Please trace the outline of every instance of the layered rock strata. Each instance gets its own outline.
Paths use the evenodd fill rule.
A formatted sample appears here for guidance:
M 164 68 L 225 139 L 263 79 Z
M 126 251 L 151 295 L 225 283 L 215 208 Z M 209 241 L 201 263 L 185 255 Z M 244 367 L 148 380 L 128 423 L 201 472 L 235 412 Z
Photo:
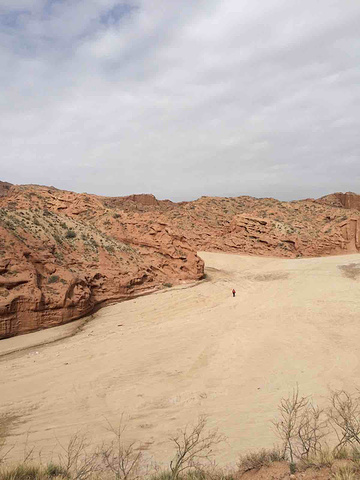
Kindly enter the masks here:
M 65 323 L 87 314 L 104 304 L 129 298 L 170 285 L 202 278 L 205 267 L 196 252 L 201 250 L 285 257 L 317 256 L 356 252 L 360 250 L 360 214 L 358 196 L 354 194 L 333 194 L 318 200 L 310 199 L 291 202 L 281 202 L 272 198 L 258 199 L 246 196 L 233 198 L 203 197 L 195 201 L 176 203 L 158 200 L 152 195 L 132 195 L 128 197 L 103 197 L 87 194 L 79 194 L 36 185 L 14 186 L 1 181 L 0 186 L 0 338 L 7 337 Z

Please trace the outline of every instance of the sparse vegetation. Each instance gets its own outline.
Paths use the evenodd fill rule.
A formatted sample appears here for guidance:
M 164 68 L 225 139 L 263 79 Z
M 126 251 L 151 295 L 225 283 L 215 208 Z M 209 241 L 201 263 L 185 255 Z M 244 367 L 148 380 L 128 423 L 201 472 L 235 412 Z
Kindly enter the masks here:
M 59 276 L 57 275 L 51 275 L 48 279 L 48 284 L 55 283 L 57 283 L 59 280 Z
M 273 424 L 282 444 L 282 456 L 289 459 L 291 464 L 295 464 L 295 460 L 308 459 L 310 455 L 316 456 L 321 450 L 321 440 L 327 435 L 327 424 L 324 411 L 313 405 L 312 401 L 307 397 L 300 396 L 298 386 L 288 398 L 283 398 L 280 403 L 279 408 L 280 419 L 274 421 Z
M 108 423 L 108 429 L 114 438 L 109 444 L 103 444 L 100 450 L 100 457 L 104 468 L 113 474 L 115 480 L 134 480 L 139 479 L 142 460 L 142 456 L 141 445 L 136 442 L 126 442 L 124 439 L 124 434 L 127 426 L 122 415 L 119 425 L 115 427 L 112 424 Z
M 68 229 L 65 236 L 67 237 L 65 238 L 71 239 L 76 238 L 77 235 L 75 231 L 71 229 Z
M 252 452 L 247 454 L 241 455 L 238 462 L 238 469 L 240 473 L 244 473 L 251 470 L 257 470 L 262 467 L 271 465 L 271 463 L 276 462 L 280 462 L 285 460 L 283 453 L 277 448 L 270 449 L 272 450 L 262 449 L 256 452 Z
M 217 430 L 209 432 L 205 429 L 207 420 L 205 416 L 202 416 L 194 427 L 187 427 L 177 435 L 170 438 L 175 448 L 175 455 L 170 462 L 171 480 L 177 480 L 185 471 L 198 470 L 208 463 L 214 454 L 213 447 L 224 441 L 224 437 L 219 434 Z
M 360 477 L 360 397 L 358 393 L 351 394 L 343 390 L 331 392 L 329 398 L 329 406 L 323 410 L 317 407 L 309 397 L 301 396 L 297 386 L 290 395 L 282 399 L 279 405 L 279 418 L 273 422 L 282 444 L 279 448 L 265 449 L 241 455 L 237 464 L 237 470 L 227 472 L 217 467 L 213 460 L 216 447 L 226 440 L 217 430 L 207 430 L 207 417 L 201 416 L 194 425 L 186 427 L 168 439 L 175 449 L 167 471 L 147 465 L 143 455 L 143 446 L 135 441 L 126 439 L 126 425 L 122 416 L 118 426 L 107 423 L 107 429 L 113 437 L 106 443 L 93 447 L 87 437 L 76 433 L 66 445 L 59 444 L 60 452 L 57 460 L 44 465 L 40 462 L 36 465 L 32 460 L 32 456 L 27 455 L 26 460 L 13 466 L 4 464 L 6 457 L 1 455 L 4 449 L 4 426 L 0 433 L 0 462 L 0 480 L 48 480 L 56 478 L 70 480 L 98 480 L 102 479 L 127 480 L 149 479 L 156 480 L 233 480 L 241 477 L 249 471 L 268 467 L 276 462 L 288 462 L 289 473 L 302 472 L 307 469 L 328 469 L 334 480 L 353 480 Z M 336 433 L 337 442 L 333 448 L 329 448 L 327 439 L 330 425 Z M 1 425 L 7 425 L 13 421 L 11 416 L 3 416 Z

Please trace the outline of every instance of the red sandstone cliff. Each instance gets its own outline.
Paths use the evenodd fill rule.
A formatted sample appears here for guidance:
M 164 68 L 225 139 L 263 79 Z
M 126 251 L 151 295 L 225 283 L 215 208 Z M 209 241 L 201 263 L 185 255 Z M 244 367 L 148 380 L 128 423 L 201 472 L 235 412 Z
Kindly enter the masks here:
M 340 192 L 336 192 L 338 193 L 331 194 L 321 198 L 319 201 L 320 202 L 343 208 L 350 209 L 360 210 L 360 195 L 352 192 L 348 192 L 344 193 Z
M 2 183 L 3 187 L 0 197 L 0 338 L 64 323 L 87 314 L 99 305 L 127 298 L 161 287 L 165 284 L 198 279 L 203 276 L 203 262 L 195 253 L 202 250 L 287 257 L 328 255 L 360 251 L 360 211 L 354 208 L 357 203 L 356 194 L 334 194 L 318 200 L 283 202 L 270 198 L 260 199 L 245 196 L 233 198 L 203 197 L 193 202 L 173 203 L 169 201 L 160 201 L 151 195 L 136 195 L 114 198 L 69 192 L 41 186 L 14 186 Z
M 62 191 L 51 188 L 31 186 L 13 186 L 5 197 L 0 197 L 0 338 L 6 337 L 64 323 L 89 313 L 97 306 L 104 303 L 123 299 L 161 287 L 165 284 L 198 279 L 203 276 L 203 263 L 183 236 L 174 231 L 166 222 L 159 222 L 154 214 L 152 220 L 123 212 L 117 212 L 107 207 L 102 199 L 95 196 Z

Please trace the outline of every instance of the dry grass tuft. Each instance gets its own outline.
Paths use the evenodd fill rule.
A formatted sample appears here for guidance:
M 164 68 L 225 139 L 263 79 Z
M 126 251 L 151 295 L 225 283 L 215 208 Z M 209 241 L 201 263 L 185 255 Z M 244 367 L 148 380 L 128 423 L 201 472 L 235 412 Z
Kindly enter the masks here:
M 264 449 L 260 450 L 256 452 L 252 452 L 244 455 L 241 455 L 237 464 L 240 473 L 244 473 L 251 470 L 257 470 L 265 466 L 268 466 L 275 462 L 279 462 L 284 461 L 284 456 L 279 449 L 275 448 L 270 450 Z

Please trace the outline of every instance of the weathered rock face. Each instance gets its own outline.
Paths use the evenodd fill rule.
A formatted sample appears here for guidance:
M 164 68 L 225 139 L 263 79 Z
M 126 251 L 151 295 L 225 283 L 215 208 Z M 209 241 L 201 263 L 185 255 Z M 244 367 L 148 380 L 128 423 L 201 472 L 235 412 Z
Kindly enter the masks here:
M 160 288 L 165 284 L 200 279 L 203 275 L 203 263 L 184 237 L 173 231 L 169 225 L 147 217 L 141 218 L 137 215 L 116 212 L 106 207 L 98 197 L 59 191 L 54 188 L 32 187 L 12 187 L 10 194 L 0 199 L 0 338 L 7 337 L 65 323 L 89 313 L 99 305 L 124 299 Z
M 342 207 L 348 209 L 360 210 L 360 195 L 352 192 L 343 193 L 338 191 L 337 193 L 331 194 L 321 198 L 319 201 L 320 202 L 334 206 L 338 207 Z
M 8 193 L 12 185 L 13 184 L 7 183 L 9 182 L 4 182 L 0 181 L 0 197 L 2 196 L 6 196 Z
M 274 199 L 257 199 L 246 196 L 234 198 L 212 198 L 204 197 L 198 200 L 184 204 L 176 204 L 165 214 L 170 217 L 174 228 L 184 232 L 190 244 L 195 246 L 198 250 L 219 251 L 234 253 L 244 253 L 252 255 L 262 255 L 286 257 L 331 255 L 357 251 L 354 225 L 360 217 L 360 212 L 355 210 L 347 210 L 310 199 L 301 201 L 287 202 L 280 202 Z
M 173 203 L 169 201 L 160 201 L 151 195 L 136 195 L 113 198 L 62 191 L 52 187 L 30 186 L 5 186 L 0 201 L 0 338 L 61 324 L 83 316 L 103 304 L 124 299 L 160 288 L 165 284 L 200 279 L 203 275 L 203 262 L 195 253 L 200 250 L 286 257 L 328 255 L 360 251 L 360 210 L 344 208 L 344 205 L 357 205 L 356 200 L 347 200 L 336 194 L 317 200 L 310 199 L 293 202 L 280 202 L 274 199 L 256 199 L 248 196 L 233 198 L 204 197 L 192 202 Z
M 342 238 L 344 239 L 346 246 L 346 250 L 350 252 L 356 252 L 360 251 L 360 218 L 351 218 L 343 223 L 339 225 L 341 230 Z
M 339 200 L 344 208 L 349 209 L 353 209 L 360 210 L 360 195 L 350 192 L 346 192 L 348 193 L 336 193 L 335 195 Z

